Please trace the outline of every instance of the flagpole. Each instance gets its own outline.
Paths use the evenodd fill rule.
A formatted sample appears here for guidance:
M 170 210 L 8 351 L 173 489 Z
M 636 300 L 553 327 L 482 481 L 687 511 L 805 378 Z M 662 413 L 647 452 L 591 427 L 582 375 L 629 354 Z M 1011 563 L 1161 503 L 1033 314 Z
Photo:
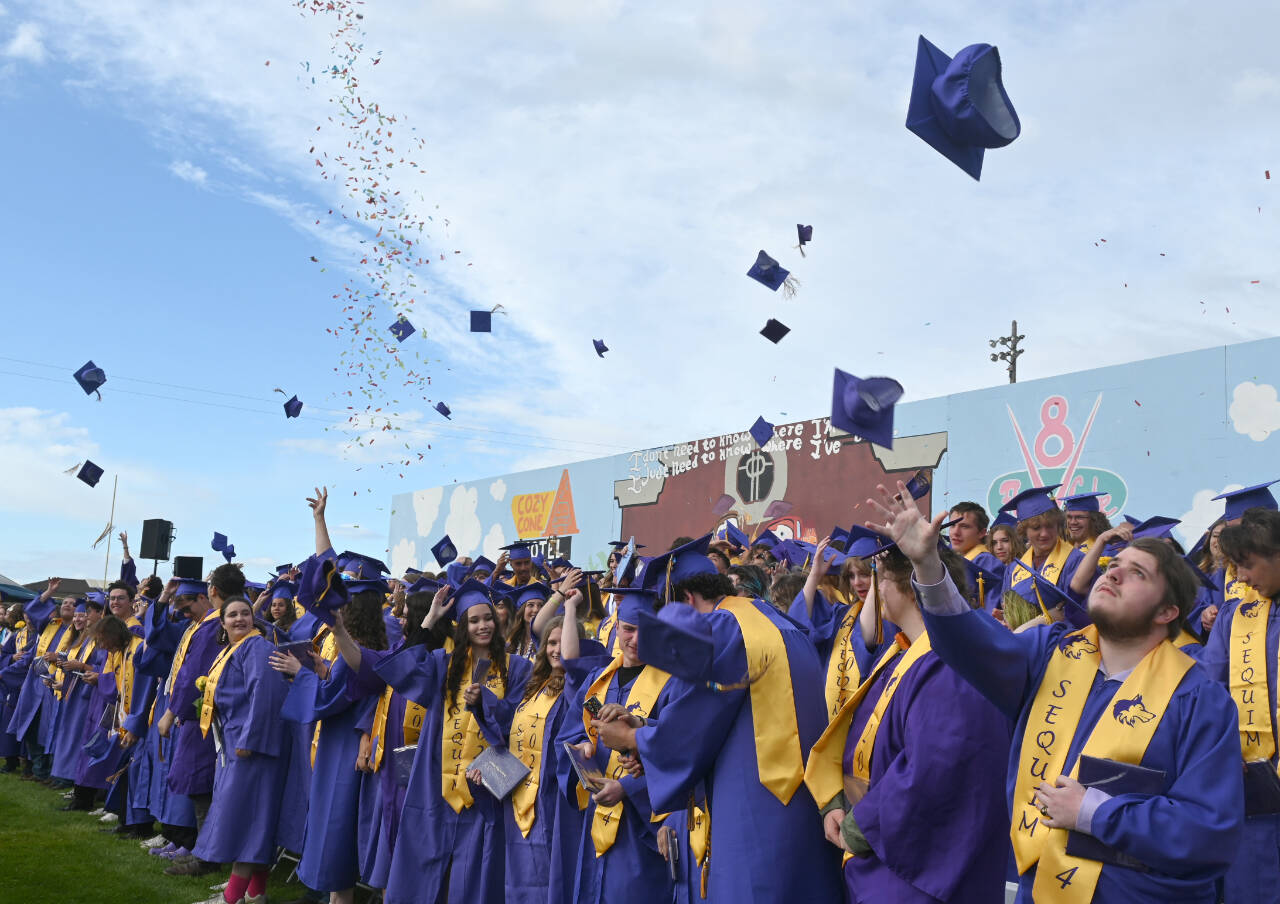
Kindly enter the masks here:
M 118 486 L 118 474 L 114 476 L 113 485 L 113 492 L 111 508 L 111 512 L 109 518 L 106 554 L 104 565 L 104 570 L 103 587 L 105 591 L 107 584 L 107 579 L 109 571 L 109 565 L 111 541 L 111 531 L 114 527 L 114 511 Z

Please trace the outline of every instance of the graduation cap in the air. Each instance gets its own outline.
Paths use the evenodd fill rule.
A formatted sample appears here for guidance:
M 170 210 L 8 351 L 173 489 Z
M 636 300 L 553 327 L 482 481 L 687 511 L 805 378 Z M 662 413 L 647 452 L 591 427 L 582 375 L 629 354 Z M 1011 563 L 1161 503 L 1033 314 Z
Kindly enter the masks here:
M 388 328 L 396 338 L 398 342 L 402 342 L 416 331 L 412 323 L 401 314 L 394 323 Z
M 798 286 L 798 281 L 774 259 L 763 250 L 759 250 L 755 264 L 747 271 L 747 275 L 773 291 L 783 288 L 785 297 L 793 297 Z
M 593 339 L 593 345 L 596 352 L 599 357 L 603 358 L 605 354 L 609 349 L 603 340 L 599 339 Z
M 797 247 L 803 257 L 805 256 L 804 245 L 812 241 L 813 229 L 813 225 L 807 225 L 797 224 L 798 239 L 799 243 Z
M 749 432 L 759 447 L 763 448 L 773 436 L 775 427 L 760 415 L 751 427 Z
M 831 424 L 837 428 L 886 448 L 893 447 L 893 417 L 894 407 L 905 391 L 897 380 L 886 377 L 858 378 L 837 368 L 834 373 Z
M 790 327 L 771 317 L 759 333 L 775 345 L 790 332 Z
M 215 531 L 211 543 L 212 550 L 220 552 L 227 548 L 229 541 L 227 536 Z
M 91 487 L 96 486 L 104 473 L 103 469 L 91 461 L 87 459 L 76 475 L 78 479 Z
M 72 374 L 86 395 L 97 393 L 99 400 L 101 400 L 100 388 L 107 380 L 104 370 L 98 367 L 91 360 Z
M 444 537 L 431 547 L 431 551 L 440 567 L 444 567 L 457 558 L 457 550 L 447 533 Z
M 1064 511 L 1071 512 L 1093 512 L 1101 510 L 1100 498 L 1105 494 L 1101 492 L 1088 492 L 1064 497 L 1063 502 Z
M 746 549 L 751 545 L 750 540 L 748 535 L 736 525 L 732 523 L 726 523 L 725 528 L 725 540 L 736 548 L 741 549 Z
M 451 409 L 442 401 L 436 403 L 435 408 L 437 411 L 447 419 L 451 419 Z
M 614 541 L 609 541 L 609 545 L 619 552 L 623 551 L 631 544 L 632 540 L 616 540 Z M 637 550 L 646 548 L 645 544 L 637 544 L 633 547 Z
M 1214 500 L 1222 499 L 1226 501 L 1225 520 L 1234 521 L 1242 517 L 1245 511 L 1254 507 L 1277 510 L 1277 500 L 1267 488 L 1278 481 L 1272 480 L 1260 484 L 1226 492 L 1214 497 Z
M 477 332 L 491 332 L 492 326 L 492 312 L 484 310 L 472 310 L 470 313 L 470 331 L 474 333 Z
M 299 416 L 304 404 L 295 395 L 282 404 L 287 418 L 295 418 Z
M 908 493 L 913 499 L 918 500 L 928 494 L 931 486 L 931 482 L 928 475 L 923 469 L 915 473 L 905 485 Z
M 1004 147 L 1020 135 L 1020 122 L 1002 83 L 1000 55 L 996 47 L 986 44 L 968 45 L 951 58 L 920 35 L 906 127 L 976 180 L 980 178 L 985 149 Z
M 1000 512 L 1011 512 L 1019 522 L 1044 513 L 1059 509 L 1053 493 L 1062 484 L 1053 484 L 1042 487 L 1033 487 L 1018 493 L 1001 506 Z

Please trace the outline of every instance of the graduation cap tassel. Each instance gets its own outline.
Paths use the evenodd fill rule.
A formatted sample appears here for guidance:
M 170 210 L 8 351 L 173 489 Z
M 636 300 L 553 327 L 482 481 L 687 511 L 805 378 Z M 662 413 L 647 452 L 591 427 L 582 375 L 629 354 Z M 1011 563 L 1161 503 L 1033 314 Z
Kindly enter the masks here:
M 794 276 L 789 275 L 783 282 L 782 286 L 784 297 L 788 299 L 794 298 L 798 291 L 801 282 Z
M 1054 620 L 1051 617 L 1043 601 L 1039 587 L 1035 582 L 1034 576 L 1033 575 L 1032 584 L 1040 609 L 1048 624 L 1052 624 Z
M 884 638 L 883 631 L 883 621 L 878 584 L 878 570 L 873 559 L 872 564 L 872 587 L 873 597 L 875 601 L 874 616 L 875 629 L 873 641 L 874 646 L 878 646 L 883 643 Z

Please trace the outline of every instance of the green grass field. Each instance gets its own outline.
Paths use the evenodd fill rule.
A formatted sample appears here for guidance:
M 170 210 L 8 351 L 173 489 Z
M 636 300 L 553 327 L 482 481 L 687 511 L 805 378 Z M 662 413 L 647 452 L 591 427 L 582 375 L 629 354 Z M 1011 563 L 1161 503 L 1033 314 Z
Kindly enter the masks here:
M 191 904 L 213 895 L 210 886 L 226 880 L 226 871 L 193 878 L 162 875 L 169 862 L 147 855 L 135 840 L 125 840 L 99 832 L 103 825 L 83 812 L 59 812 L 64 803 L 62 793 L 7 773 L 0 778 L 0 900 L 17 904 Z M 284 864 L 270 878 L 268 893 L 272 902 L 296 898 L 304 892 L 300 884 L 284 882 L 290 871 Z

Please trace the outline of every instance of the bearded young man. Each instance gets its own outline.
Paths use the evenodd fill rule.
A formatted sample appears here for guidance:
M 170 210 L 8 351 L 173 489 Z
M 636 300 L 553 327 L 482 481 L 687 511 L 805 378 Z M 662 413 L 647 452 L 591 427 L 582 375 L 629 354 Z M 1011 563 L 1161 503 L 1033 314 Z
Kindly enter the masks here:
M 880 487 L 881 500 L 867 500 L 879 516 L 867 525 L 891 537 L 912 563 L 914 585 L 934 651 L 1015 723 L 1007 776 L 1013 850 L 1019 874 L 1018 902 L 1216 902 L 1215 884 L 1235 858 L 1245 810 L 1236 719 L 1226 691 L 1170 642 L 1195 597 L 1195 578 L 1168 544 L 1143 539 L 1120 551 L 1090 591 L 1087 604 L 1092 624 L 1077 630 L 1062 622 L 1013 634 L 967 605 L 941 563 L 937 547 L 943 513 L 931 521 Z M 1082 772 L 1115 777 L 1106 790 L 1081 784 Z

